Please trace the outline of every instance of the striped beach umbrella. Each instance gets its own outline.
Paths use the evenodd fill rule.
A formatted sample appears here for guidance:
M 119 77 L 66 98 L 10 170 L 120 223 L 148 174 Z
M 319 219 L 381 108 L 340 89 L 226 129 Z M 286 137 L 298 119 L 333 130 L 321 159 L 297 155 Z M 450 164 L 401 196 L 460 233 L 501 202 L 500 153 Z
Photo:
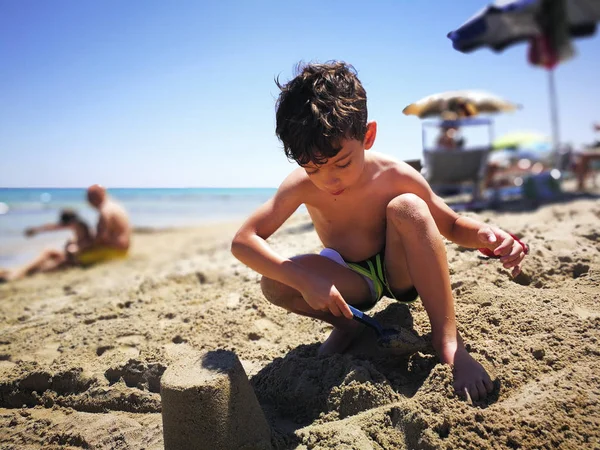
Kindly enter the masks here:
M 498 96 L 482 90 L 460 90 L 456 91 L 448 91 L 427 96 L 407 106 L 403 110 L 404 115 L 414 115 L 420 118 L 440 117 L 447 112 L 452 112 L 456 113 L 457 117 L 470 117 L 482 113 L 489 113 L 510 112 L 515 110 L 520 106 L 504 99 Z

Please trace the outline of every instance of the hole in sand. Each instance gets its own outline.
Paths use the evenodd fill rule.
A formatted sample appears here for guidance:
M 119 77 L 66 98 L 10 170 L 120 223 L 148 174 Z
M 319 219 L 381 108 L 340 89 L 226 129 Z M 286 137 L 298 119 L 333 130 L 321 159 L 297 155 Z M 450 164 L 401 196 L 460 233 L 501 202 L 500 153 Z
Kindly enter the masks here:
M 181 335 L 177 335 L 172 338 L 172 342 L 175 344 L 180 344 L 184 342 L 187 342 L 187 339 L 184 339 Z
M 248 339 L 252 341 L 256 341 L 262 338 L 261 334 L 254 332 L 250 332 L 248 335 Z
M 588 273 L 590 268 L 589 265 L 578 263 L 573 268 L 573 277 L 574 279 L 578 278 L 583 275 Z
M 97 356 L 102 356 L 105 352 L 114 348 L 113 346 L 109 345 L 105 346 L 101 346 L 96 349 L 96 352 Z

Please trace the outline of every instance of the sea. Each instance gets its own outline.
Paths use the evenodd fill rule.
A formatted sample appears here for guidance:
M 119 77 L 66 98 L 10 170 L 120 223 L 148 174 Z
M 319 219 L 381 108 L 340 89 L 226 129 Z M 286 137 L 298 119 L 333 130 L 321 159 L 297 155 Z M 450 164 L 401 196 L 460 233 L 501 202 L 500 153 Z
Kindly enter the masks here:
M 134 229 L 166 229 L 199 226 L 229 221 L 242 220 L 274 194 L 276 188 L 116 188 L 108 190 L 108 194 L 124 206 L 128 213 Z M 91 227 L 95 227 L 99 215 L 86 201 L 86 188 L 0 188 L 0 268 L 13 268 L 30 260 L 46 248 L 61 248 L 71 235 L 69 231 L 61 231 L 42 233 L 29 238 L 24 235 L 25 228 L 57 222 L 61 208 L 74 208 Z

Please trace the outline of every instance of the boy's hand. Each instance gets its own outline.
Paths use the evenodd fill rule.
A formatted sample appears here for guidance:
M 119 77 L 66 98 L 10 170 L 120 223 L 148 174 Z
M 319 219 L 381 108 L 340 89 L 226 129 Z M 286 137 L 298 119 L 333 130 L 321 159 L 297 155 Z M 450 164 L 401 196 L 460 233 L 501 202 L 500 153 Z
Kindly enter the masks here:
M 484 226 L 478 232 L 478 239 L 485 244 L 485 248 L 490 249 L 495 257 L 499 258 L 502 263 L 504 268 L 508 269 L 512 268 L 512 276 L 515 277 L 521 272 L 520 264 L 528 252 L 526 246 L 516 239 L 510 234 L 500 229 L 494 227 Z
M 352 319 L 353 315 L 344 299 L 338 290 L 329 280 L 319 277 L 315 277 L 307 284 L 307 288 L 302 291 L 301 294 L 310 307 L 319 311 L 328 311 L 336 317 L 344 317 L 348 319 Z

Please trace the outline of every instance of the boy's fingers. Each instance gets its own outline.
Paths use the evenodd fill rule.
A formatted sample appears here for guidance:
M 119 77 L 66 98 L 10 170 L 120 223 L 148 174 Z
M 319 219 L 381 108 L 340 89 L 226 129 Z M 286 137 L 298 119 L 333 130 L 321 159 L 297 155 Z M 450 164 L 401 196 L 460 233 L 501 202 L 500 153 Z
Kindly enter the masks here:
M 518 265 L 514 267 L 512 271 L 512 276 L 513 278 L 517 276 L 521 271 L 521 269 L 519 265 Z
M 337 304 L 335 303 L 331 303 L 328 308 L 331 313 L 335 316 L 338 317 L 342 316 L 342 314 Z
M 481 399 L 480 400 L 485 398 L 487 394 L 487 391 L 485 386 L 482 380 L 476 382 L 476 386 L 478 394 L 477 399 Z
M 499 246 L 494 249 L 494 253 L 495 255 L 504 256 L 508 254 L 512 248 L 514 241 L 511 237 L 502 242 Z
M 517 257 L 507 261 L 503 263 L 503 266 L 508 269 L 509 268 L 519 265 L 522 261 L 524 259 L 525 255 L 522 251 Z
M 523 250 L 519 244 L 519 246 L 515 245 L 513 245 L 509 254 L 506 255 L 501 257 L 500 259 L 503 263 L 505 260 L 509 260 L 516 259 L 522 252 L 523 254 Z
M 483 379 L 483 382 L 486 389 L 487 393 L 491 393 L 493 391 L 494 387 L 493 383 L 490 378 L 487 374 L 486 375 Z
M 347 303 L 345 302 L 341 294 L 335 296 L 331 306 L 339 313 L 335 315 L 339 317 L 344 317 L 350 319 L 352 318 L 352 313 L 348 307 Z
M 513 262 L 519 259 L 520 255 L 520 253 L 511 254 L 513 253 L 509 254 L 500 258 L 500 262 L 504 263 L 504 264 Z
M 509 268 L 513 267 L 517 265 L 521 262 L 523 258 L 519 255 L 516 256 L 516 257 L 501 261 L 503 265 L 505 268 Z
M 350 309 L 347 304 L 344 300 L 340 298 L 338 301 L 338 306 L 343 316 L 348 319 L 352 319 L 353 317 L 352 311 Z

